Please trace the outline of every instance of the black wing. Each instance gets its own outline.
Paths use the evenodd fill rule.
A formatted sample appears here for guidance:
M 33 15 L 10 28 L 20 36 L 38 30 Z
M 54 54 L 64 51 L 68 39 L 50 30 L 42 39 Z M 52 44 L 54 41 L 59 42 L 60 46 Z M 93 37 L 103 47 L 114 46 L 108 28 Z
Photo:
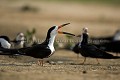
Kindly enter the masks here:
M 73 47 L 72 51 L 73 51 L 78 54 L 79 52 L 79 43 L 78 43 Z
M 0 48 L 0 51 L 3 53 L 0 53 L 0 55 L 9 55 L 20 54 L 18 50 L 19 49 L 10 49 L 4 48 Z
M 84 50 L 88 57 L 98 58 L 102 58 L 109 59 L 113 58 L 113 55 L 99 49 L 95 46 L 93 45 L 85 45 L 81 48 Z
M 28 47 L 19 49 L 19 52 L 23 54 L 21 55 L 33 56 L 31 57 L 39 58 L 43 58 L 48 57 L 51 53 L 51 51 L 48 46 L 39 44 L 35 45 L 31 47 Z

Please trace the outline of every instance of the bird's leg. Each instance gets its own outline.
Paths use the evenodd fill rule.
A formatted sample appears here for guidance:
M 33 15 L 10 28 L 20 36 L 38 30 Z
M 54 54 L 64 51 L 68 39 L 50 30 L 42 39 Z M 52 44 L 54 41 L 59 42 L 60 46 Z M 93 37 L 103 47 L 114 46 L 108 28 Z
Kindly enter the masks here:
M 100 64 L 97 58 L 96 59 L 98 63 L 99 64 Z
M 84 57 L 84 60 L 82 64 L 84 64 L 86 60 L 86 57 Z
M 43 65 L 43 59 L 39 59 L 41 60 L 38 60 L 38 65 L 44 66 Z
M 43 66 L 43 58 L 41 61 L 41 66 Z
M 41 63 L 39 59 L 37 63 L 39 65 L 41 65 Z

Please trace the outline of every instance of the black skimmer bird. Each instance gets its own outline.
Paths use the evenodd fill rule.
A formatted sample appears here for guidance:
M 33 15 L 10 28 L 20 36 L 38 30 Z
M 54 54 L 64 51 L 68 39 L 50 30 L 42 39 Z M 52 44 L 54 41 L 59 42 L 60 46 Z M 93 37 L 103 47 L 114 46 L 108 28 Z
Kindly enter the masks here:
M 10 41 L 9 37 L 5 36 L 0 36 L 0 51 L 1 53 L 14 52 L 15 53 L 18 51 L 14 49 L 11 50 L 11 42 L 12 42 L 14 41 Z M 7 54 L 6 53 L 6 55 L 7 55 Z M 15 51 L 16 51 L 16 52 L 15 52 Z
M 16 52 L 18 52 L 18 50 L 12 49 L 11 51 L 11 43 L 9 43 L 13 41 L 10 41 L 9 37 L 5 36 L 0 36 L 0 55 L 8 55 L 8 52 L 13 53 L 9 56 L 11 56 L 15 55 Z
M 79 42 L 80 43 L 75 46 L 76 48 L 77 49 L 73 48 L 73 51 L 78 53 L 78 52 L 83 56 L 85 57 L 83 63 L 83 65 L 86 60 L 86 57 L 96 58 L 96 59 L 99 65 L 99 62 L 97 58 L 108 59 L 115 59 L 120 58 L 120 57 L 114 56 L 113 55 L 101 50 L 95 46 L 91 44 L 88 43 L 88 39 L 89 37 L 88 32 L 88 28 L 83 28 L 83 32 L 81 36 L 81 41 Z
M 43 43 L 34 45 L 34 46 L 22 48 L 20 49 L 15 49 L 17 50 L 13 49 L 8 50 L 7 48 L 8 53 L 9 52 L 11 52 L 11 51 L 15 52 L 16 50 L 16 53 L 22 55 L 29 56 L 40 59 L 39 61 L 38 59 L 38 64 L 43 66 L 43 59 L 46 58 L 50 57 L 55 51 L 54 45 L 54 41 L 57 34 L 57 33 L 62 34 L 67 34 L 72 35 L 70 33 L 64 32 L 59 31 L 59 29 L 71 23 L 67 23 L 59 26 L 54 26 L 49 29 L 47 33 L 47 36 L 44 42 Z M 4 51 L 6 51 L 5 49 Z
M 9 49 L 11 48 L 10 39 L 6 36 L 0 36 L 0 48 L 4 48 Z
M 117 57 L 119 52 L 120 54 L 120 30 L 117 30 L 114 36 L 110 38 L 112 39 L 106 42 L 103 42 L 99 44 L 95 44 L 96 46 L 102 50 L 110 52 L 112 52 L 116 53 Z M 104 41 L 106 39 L 105 37 Z
M 23 48 L 25 43 L 25 37 L 23 33 L 18 33 L 16 37 L 12 42 L 13 42 L 13 46 L 15 50 L 16 49 Z

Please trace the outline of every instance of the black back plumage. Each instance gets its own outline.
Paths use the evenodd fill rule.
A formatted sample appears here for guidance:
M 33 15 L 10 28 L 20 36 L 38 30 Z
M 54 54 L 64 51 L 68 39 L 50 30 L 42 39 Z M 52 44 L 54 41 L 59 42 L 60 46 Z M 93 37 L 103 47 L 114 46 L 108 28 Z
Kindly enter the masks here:
M 36 44 L 38 45 L 34 45 L 33 47 L 22 48 L 17 51 L 19 51 L 21 55 L 31 56 L 35 58 L 42 58 L 40 59 L 47 58 L 51 53 L 51 51 L 47 45 L 40 44 Z
M 110 52 L 120 53 L 120 41 L 110 41 L 112 42 L 108 42 L 100 44 L 96 44 L 97 47 L 102 50 Z
M 94 42 L 99 42 L 96 44 L 97 43 L 93 43 L 95 46 L 102 50 L 110 52 L 120 53 L 120 39 L 119 41 L 120 34 L 120 30 L 117 30 L 113 36 L 103 37 L 96 38 L 92 38 L 90 39 Z
M 97 58 L 110 59 L 115 59 L 120 58 L 120 57 L 113 56 L 113 55 L 99 49 L 95 46 L 90 44 L 86 45 L 81 45 L 80 52 L 82 56 L 87 57 Z
M 83 39 L 81 42 L 82 43 L 78 43 L 80 44 L 77 49 L 77 53 L 79 51 L 80 54 L 85 57 L 99 58 L 108 59 L 113 59 L 120 58 L 120 57 L 114 56 L 113 55 L 101 50 L 95 46 L 91 44 L 88 44 L 88 34 L 87 33 L 83 33 L 82 35 Z M 77 43 L 77 45 L 78 45 L 78 44 Z M 74 49 L 74 48 L 73 47 L 73 49 Z M 79 49 L 78 50 L 78 48 L 79 48 Z
M 0 36 L 0 38 L 4 39 L 9 42 L 10 42 L 10 41 L 9 37 L 5 36 Z

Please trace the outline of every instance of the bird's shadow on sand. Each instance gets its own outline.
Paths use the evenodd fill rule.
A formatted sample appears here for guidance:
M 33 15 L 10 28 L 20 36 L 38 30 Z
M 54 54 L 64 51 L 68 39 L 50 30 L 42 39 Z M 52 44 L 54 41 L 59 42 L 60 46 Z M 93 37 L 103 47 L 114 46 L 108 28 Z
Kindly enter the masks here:
M 4 63 L 0 64 L 0 66 L 19 66 L 23 67 L 32 66 L 32 64 L 15 64 L 13 63 L 9 64 Z
M 102 64 L 92 64 L 86 63 L 88 64 L 84 63 L 86 64 L 80 63 L 70 63 L 70 65 L 85 65 L 83 66 L 87 65 L 85 66 L 90 65 L 95 65 L 98 66 Z

